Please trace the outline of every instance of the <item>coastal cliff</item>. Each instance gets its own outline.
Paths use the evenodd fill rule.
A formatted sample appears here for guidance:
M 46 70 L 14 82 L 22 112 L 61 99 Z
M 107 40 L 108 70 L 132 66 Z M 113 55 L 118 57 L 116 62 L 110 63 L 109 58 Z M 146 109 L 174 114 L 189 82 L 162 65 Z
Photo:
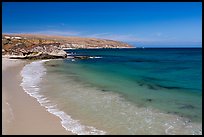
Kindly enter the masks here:
M 91 38 L 70 37 L 58 36 L 39 35 L 27 34 L 11 34 L 3 34 L 2 37 L 2 55 L 7 56 L 10 58 L 31 59 L 38 59 L 67 58 L 67 53 L 63 50 L 66 49 L 76 49 L 103 48 L 132 48 L 132 46 L 125 43 L 116 41 L 110 40 Z

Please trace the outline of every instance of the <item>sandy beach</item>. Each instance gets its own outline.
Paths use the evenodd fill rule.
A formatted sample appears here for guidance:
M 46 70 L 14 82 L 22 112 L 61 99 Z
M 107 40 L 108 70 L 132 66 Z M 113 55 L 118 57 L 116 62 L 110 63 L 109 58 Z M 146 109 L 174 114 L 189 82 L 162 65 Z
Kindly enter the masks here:
M 17 60 L 13 60 L 5 58 L 2 58 L 2 134 L 7 135 L 23 135 L 27 134 L 30 135 L 52 135 L 56 134 L 61 135 L 72 134 L 71 132 L 67 131 L 61 126 L 60 119 L 52 114 L 46 111 L 46 109 L 39 104 L 36 99 L 31 97 L 25 92 L 24 91 L 22 87 L 20 86 L 22 78 L 20 74 L 20 72 L 24 66 L 29 62 L 27 61 Z

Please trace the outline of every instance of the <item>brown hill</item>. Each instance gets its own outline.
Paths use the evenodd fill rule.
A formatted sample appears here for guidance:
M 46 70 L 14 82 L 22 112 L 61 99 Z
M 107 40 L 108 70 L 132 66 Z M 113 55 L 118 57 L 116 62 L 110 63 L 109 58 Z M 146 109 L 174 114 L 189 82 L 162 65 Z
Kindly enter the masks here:
M 37 54 L 40 52 L 48 54 L 53 53 L 62 53 L 60 50 L 72 48 L 76 49 L 79 48 L 86 48 L 84 49 L 91 48 L 131 48 L 133 47 L 125 43 L 111 40 L 110 40 L 91 38 L 70 37 L 60 36 L 40 35 L 28 34 L 3 34 L 2 37 L 2 51 L 3 55 L 7 54 L 8 55 L 18 55 L 18 56 L 30 54 Z
M 6 36 L 20 36 L 18 37 L 26 38 L 26 40 L 24 39 L 25 42 L 36 44 L 47 43 L 45 44 L 54 43 L 60 43 L 60 47 L 63 48 L 131 48 L 132 46 L 127 44 L 127 43 L 120 42 L 111 40 L 102 39 L 90 38 L 72 37 L 59 36 L 43 35 L 25 34 L 5 35 L 4 33 L 3 37 Z

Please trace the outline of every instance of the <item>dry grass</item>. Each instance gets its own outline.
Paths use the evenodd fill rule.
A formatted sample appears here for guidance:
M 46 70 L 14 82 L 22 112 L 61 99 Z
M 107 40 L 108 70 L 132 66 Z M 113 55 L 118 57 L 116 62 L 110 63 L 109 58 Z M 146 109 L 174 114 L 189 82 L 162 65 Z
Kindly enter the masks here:
M 93 45 L 100 47 L 104 47 L 106 45 L 112 45 L 112 47 L 116 46 L 121 47 L 132 47 L 132 46 L 122 42 L 112 40 L 108 40 L 95 38 L 91 38 L 75 37 L 59 36 L 49 35 L 33 34 L 3 34 L 3 36 L 18 36 L 26 38 L 29 40 L 43 40 L 50 41 L 46 43 L 58 42 L 62 44 L 70 43 L 75 44 L 84 44 L 88 46 L 95 46 Z

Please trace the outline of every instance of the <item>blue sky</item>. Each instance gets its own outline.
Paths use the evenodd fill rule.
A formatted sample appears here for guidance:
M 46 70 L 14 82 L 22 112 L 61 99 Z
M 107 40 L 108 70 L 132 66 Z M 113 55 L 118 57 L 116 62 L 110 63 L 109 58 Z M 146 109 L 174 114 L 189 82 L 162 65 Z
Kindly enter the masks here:
M 11 2 L 2 2 L 2 29 L 3 33 L 25 33 L 44 34 L 70 36 L 91 37 L 116 40 L 126 42 L 140 46 L 158 46 L 162 47 L 173 46 L 202 46 L 202 2 L 126 2 L 75 2 L 17 2 L 19 3 Z

